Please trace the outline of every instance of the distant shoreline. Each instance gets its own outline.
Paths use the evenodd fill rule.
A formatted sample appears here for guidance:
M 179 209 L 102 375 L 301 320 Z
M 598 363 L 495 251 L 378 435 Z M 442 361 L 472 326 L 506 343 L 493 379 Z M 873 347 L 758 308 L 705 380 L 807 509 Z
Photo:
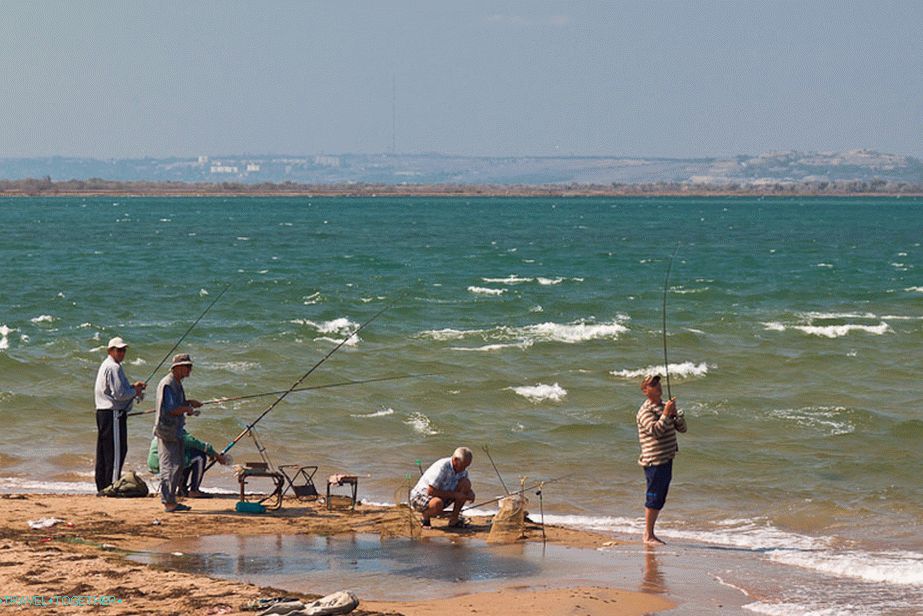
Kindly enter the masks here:
M 598 185 L 590 184 L 546 185 L 448 184 L 311 184 L 277 183 L 247 184 L 235 183 L 137 182 L 110 181 L 101 179 L 56 181 L 45 179 L 0 180 L 0 197 L 70 197 L 77 196 L 148 197 L 211 197 L 216 196 L 239 197 L 410 197 L 414 196 L 429 197 L 445 196 L 466 197 L 591 197 L 596 196 L 619 197 L 793 197 L 824 196 L 847 197 L 923 197 L 923 185 L 907 184 L 900 191 L 886 190 L 874 182 L 854 181 L 837 181 L 818 183 L 795 182 L 789 183 L 719 185 L 670 183 Z

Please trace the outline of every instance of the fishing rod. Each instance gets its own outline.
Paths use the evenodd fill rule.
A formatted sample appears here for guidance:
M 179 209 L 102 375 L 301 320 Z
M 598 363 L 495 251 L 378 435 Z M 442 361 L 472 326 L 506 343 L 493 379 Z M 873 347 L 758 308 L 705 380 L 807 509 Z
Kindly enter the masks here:
M 516 492 L 517 493 L 524 493 L 543 486 L 543 485 L 557 482 L 572 477 L 574 474 L 569 474 L 535 483 Z M 504 496 L 496 497 L 492 499 L 464 507 L 459 511 L 462 512 L 485 505 L 493 503 L 506 498 L 509 494 Z
M 156 373 L 192 330 L 226 292 L 231 287 L 231 283 L 228 283 L 226 287 L 220 292 L 208 306 L 179 339 L 174 346 L 170 349 L 148 377 L 144 380 L 145 385 L 154 377 Z
M 664 366 L 667 389 L 667 400 L 672 398 L 670 382 L 667 341 L 667 326 L 666 322 L 667 308 L 667 299 L 669 280 L 674 259 L 679 249 L 679 242 L 676 247 L 668 263 L 665 277 L 663 294 L 662 315 L 662 334 L 664 361 Z
M 249 433 L 256 424 L 270 412 L 301 384 L 304 380 L 351 339 L 355 336 L 393 305 L 393 303 L 385 306 L 376 313 L 369 319 L 363 323 L 353 332 L 348 335 L 295 382 L 289 389 L 285 391 L 271 404 L 250 424 L 221 451 L 221 454 L 225 454 L 240 440 Z M 205 468 L 206 471 L 214 465 L 216 460 L 214 458 Z
M 487 456 L 497 476 L 507 495 L 510 495 L 511 493 L 504 481 L 501 475 L 490 454 L 488 446 L 486 445 L 482 445 L 482 449 Z
M 294 389 L 292 393 L 354 385 L 395 380 L 433 376 L 439 373 L 426 373 L 422 374 L 416 374 L 374 378 L 370 379 L 350 381 L 345 381 Z M 281 390 L 277 391 L 269 392 L 232 397 L 226 397 L 218 398 L 202 401 L 202 405 L 223 403 L 281 394 L 286 390 Z M 127 414 L 128 417 L 147 414 L 155 413 L 157 409 L 149 409 L 149 410 L 134 412 Z

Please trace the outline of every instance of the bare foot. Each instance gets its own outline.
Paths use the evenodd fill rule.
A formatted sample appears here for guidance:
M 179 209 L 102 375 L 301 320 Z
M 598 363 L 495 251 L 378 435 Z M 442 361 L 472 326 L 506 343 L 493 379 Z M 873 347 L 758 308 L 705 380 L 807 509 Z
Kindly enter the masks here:
M 665 542 L 661 540 L 654 535 L 650 536 L 644 536 L 643 541 L 644 544 L 650 546 L 661 545 L 665 545 Z

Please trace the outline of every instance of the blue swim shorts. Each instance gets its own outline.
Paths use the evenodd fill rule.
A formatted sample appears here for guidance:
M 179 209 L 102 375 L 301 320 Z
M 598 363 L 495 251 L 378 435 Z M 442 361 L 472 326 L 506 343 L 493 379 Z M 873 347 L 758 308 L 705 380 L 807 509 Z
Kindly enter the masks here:
M 645 467 L 644 470 L 647 482 L 647 489 L 646 494 L 645 507 L 651 509 L 660 510 L 664 506 L 672 476 L 672 459 L 670 461 L 660 465 Z

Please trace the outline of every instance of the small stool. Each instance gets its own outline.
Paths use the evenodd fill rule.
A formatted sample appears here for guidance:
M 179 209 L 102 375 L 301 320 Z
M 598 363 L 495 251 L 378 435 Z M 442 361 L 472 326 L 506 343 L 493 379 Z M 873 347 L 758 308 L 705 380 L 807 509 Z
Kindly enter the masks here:
M 269 470 L 263 465 L 254 464 L 253 467 L 239 469 L 238 478 L 240 486 L 240 502 L 254 502 L 252 501 L 247 501 L 246 486 L 248 478 L 268 478 L 272 480 L 275 486 L 272 492 L 255 501 L 256 502 L 263 505 L 269 510 L 276 510 L 281 508 L 282 502 L 282 496 L 286 480 L 284 474 Z M 271 504 L 266 504 L 270 499 L 274 499 Z
M 327 509 L 331 510 L 331 486 L 351 485 L 351 499 L 352 509 L 354 512 L 357 499 L 358 477 L 356 476 L 341 474 L 336 474 L 328 477 L 326 489 L 326 501 Z

